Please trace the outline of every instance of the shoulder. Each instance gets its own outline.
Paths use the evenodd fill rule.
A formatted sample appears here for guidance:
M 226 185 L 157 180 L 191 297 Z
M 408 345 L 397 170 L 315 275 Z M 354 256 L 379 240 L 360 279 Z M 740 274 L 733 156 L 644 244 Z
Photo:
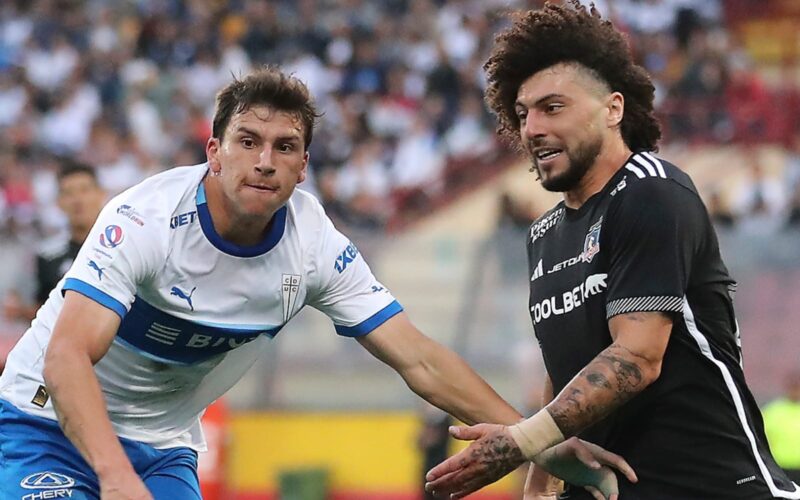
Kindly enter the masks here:
M 193 202 L 198 186 L 206 172 L 206 164 L 184 167 L 176 167 L 148 178 L 118 195 L 109 202 L 104 210 L 105 214 L 115 214 L 140 226 L 152 225 L 165 226 L 164 221 L 168 221 L 179 206 L 189 201 Z
M 645 210 L 652 208 L 667 206 L 673 206 L 677 207 L 686 205 L 695 206 L 702 205 L 697 189 L 689 176 L 676 166 L 647 152 L 634 154 L 623 167 L 622 177 L 613 188 L 610 193 L 612 206 L 623 207 L 635 210 Z
M 311 233 L 315 234 L 322 230 L 332 227 L 332 223 L 325 212 L 324 208 L 321 203 L 315 196 L 308 192 L 300 189 L 295 189 L 287 205 L 289 212 L 290 219 L 299 232 L 307 234 Z

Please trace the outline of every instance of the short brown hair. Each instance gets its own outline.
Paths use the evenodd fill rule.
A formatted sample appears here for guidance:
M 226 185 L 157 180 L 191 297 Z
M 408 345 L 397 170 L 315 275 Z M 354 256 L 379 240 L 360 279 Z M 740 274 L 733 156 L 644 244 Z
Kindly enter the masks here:
M 589 10 L 574 0 L 570 0 L 571 5 L 556 5 L 548 3 L 540 10 L 512 14 L 513 25 L 496 36 L 492 53 L 484 66 L 487 76 L 486 102 L 498 118 L 498 133 L 516 146 L 520 147 L 519 130 L 520 122 L 514 109 L 519 87 L 531 75 L 559 63 L 575 63 L 587 69 L 613 92 L 620 92 L 625 98 L 625 107 L 621 127 L 622 138 L 631 151 L 655 151 L 661 135 L 660 126 L 654 114 L 653 105 L 655 89 L 645 69 L 634 63 L 628 44 L 622 34 L 607 20 L 603 20 L 594 7 Z
M 216 100 L 216 108 L 212 128 L 212 136 L 222 141 L 227 126 L 233 115 L 245 112 L 255 105 L 267 105 L 277 110 L 296 114 L 303 124 L 304 147 L 307 151 L 311 141 L 316 120 L 320 115 L 316 110 L 313 100 L 306 85 L 296 77 L 288 75 L 275 66 L 266 66 L 247 75 L 241 79 L 236 79 L 217 93 Z

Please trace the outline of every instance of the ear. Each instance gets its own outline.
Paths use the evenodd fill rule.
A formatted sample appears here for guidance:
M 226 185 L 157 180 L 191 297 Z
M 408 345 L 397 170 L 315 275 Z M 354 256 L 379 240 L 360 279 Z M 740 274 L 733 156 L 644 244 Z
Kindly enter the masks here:
M 307 172 L 307 168 L 310 157 L 309 152 L 305 151 L 303 158 L 303 164 L 301 169 L 298 175 L 298 179 L 297 184 L 301 183 L 305 180 Z
M 207 142 L 206 146 L 206 150 L 207 160 L 209 164 L 210 170 L 213 172 L 219 172 L 222 167 L 219 158 L 219 153 L 221 145 L 219 139 L 214 137 L 210 137 Z
M 607 126 L 610 128 L 616 128 L 621 124 L 624 114 L 624 96 L 619 92 L 612 92 L 608 98 L 608 107 Z

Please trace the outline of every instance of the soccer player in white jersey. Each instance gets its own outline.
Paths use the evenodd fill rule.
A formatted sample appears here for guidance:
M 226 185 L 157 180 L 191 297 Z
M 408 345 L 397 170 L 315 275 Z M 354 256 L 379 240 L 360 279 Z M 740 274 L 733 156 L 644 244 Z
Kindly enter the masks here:
M 334 228 L 316 199 L 294 187 L 305 179 L 316 112 L 305 85 L 275 68 L 265 68 L 233 82 L 220 92 L 205 164 L 173 169 L 150 178 L 112 199 L 102 212 L 69 272 L 51 293 L 33 323 L 10 355 L 0 383 L 0 498 L 200 499 L 196 469 L 197 454 L 205 445 L 199 422 L 201 412 L 239 379 L 280 329 L 307 303 L 332 318 L 337 334 L 355 338 L 371 353 L 397 371 L 414 392 L 466 422 L 512 423 L 522 418 L 455 354 L 421 334 L 410 322 L 389 291 L 376 280 L 352 243 Z M 551 463 L 557 473 L 565 454 L 581 464 L 599 461 L 626 469 L 620 458 L 574 440 Z M 590 474 L 589 482 L 613 479 L 613 473 L 605 466 Z

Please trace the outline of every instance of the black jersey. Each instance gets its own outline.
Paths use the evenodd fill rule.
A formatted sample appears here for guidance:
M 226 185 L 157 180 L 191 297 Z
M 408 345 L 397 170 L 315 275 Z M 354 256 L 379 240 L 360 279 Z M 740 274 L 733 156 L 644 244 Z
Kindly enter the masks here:
M 70 240 L 68 241 L 59 241 L 53 247 L 43 251 L 37 256 L 36 265 L 37 282 L 36 299 L 38 303 L 42 304 L 47 300 L 48 296 L 71 266 L 81 247 L 81 243 Z
M 717 239 L 707 212 L 690 178 L 676 167 L 647 153 L 633 154 L 606 186 L 576 211 L 559 204 L 531 225 L 528 247 L 531 287 L 530 310 L 535 332 L 556 394 L 600 352 L 611 344 L 608 319 L 623 312 L 660 311 L 672 316 L 674 321 L 659 379 L 611 415 L 579 436 L 624 456 L 638 474 L 640 483 L 633 485 L 620 477 L 621 499 L 729 499 L 800 498 L 800 493 L 772 459 L 763 430 L 763 423 L 757 404 L 746 385 L 741 365 L 740 346 L 731 297 L 735 286 L 721 259 Z M 592 498 L 584 491 L 572 487 L 564 498 Z

